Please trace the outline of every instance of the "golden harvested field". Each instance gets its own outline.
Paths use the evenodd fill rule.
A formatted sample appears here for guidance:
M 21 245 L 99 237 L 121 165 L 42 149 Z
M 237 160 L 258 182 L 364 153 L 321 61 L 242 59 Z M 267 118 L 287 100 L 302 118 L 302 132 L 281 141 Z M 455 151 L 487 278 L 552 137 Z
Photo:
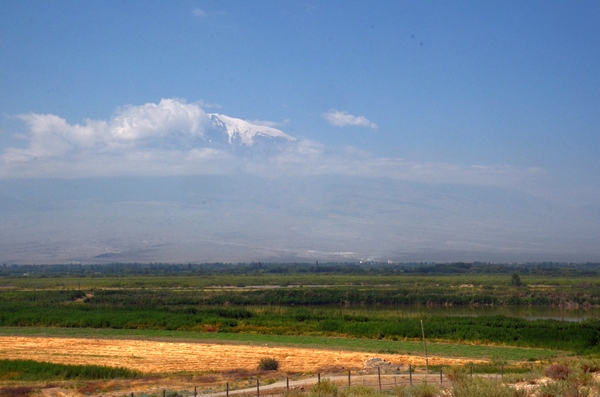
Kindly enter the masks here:
M 55 338 L 41 337 L 0 336 L 0 357 L 7 359 L 28 359 L 66 364 L 88 364 L 126 367 L 148 373 L 160 373 L 208 371 L 210 370 L 220 372 L 236 369 L 255 370 L 261 358 L 272 357 L 280 361 L 280 371 L 291 373 L 316 372 L 323 368 L 334 367 L 350 369 L 362 368 L 366 360 L 375 356 L 380 357 L 397 365 L 424 365 L 424 358 L 414 356 L 378 354 L 336 350 L 330 350 L 260 346 L 251 346 L 239 344 L 224 344 L 117 339 Z M 454 358 L 430 357 L 429 364 L 455 365 L 474 360 L 463 360 Z

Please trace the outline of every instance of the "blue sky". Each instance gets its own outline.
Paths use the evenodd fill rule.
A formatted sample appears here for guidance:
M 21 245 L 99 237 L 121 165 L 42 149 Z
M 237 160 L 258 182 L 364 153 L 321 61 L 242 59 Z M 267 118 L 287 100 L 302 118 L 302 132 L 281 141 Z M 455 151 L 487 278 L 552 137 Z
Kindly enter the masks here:
M 484 225 L 499 219 L 516 219 L 538 225 L 519 249 L 505 241 L 511 230 L 525 228 L 507 220 L 497 241 L 476 249 L 477 253 L 498 250 L 543 254 L 547 248 L 534 248 L 536 233 L 552 232 L 544 243 L 549 250 L 566 237 L 575 238 L 563 251 L 588 253 L 580 258 L 600 260 L 600 252 L 595 247 L 600 217 L 600 160 L 600 3 L 593 1 L 489 1 L 483 2 L 327 1 L 122 1 L 100 2 L 54 1 L 3 1 L 0 6 L 0 174 L 6 200 L 25 200 L 16 183 L 34 184 L 46 178 L 67 179 L 220 175 L 288 178 L 331 175 L 422 184 L 412 200 L 450 187 L 465 198 L 474 193 L 469 189 L 499 189 L 504 194 L 527 195 L 527 210 L 508 199 L 498 202 L 496 193 L 478 194 L 478 204 L 494 208 L 472 221 Z M 87 133 L 104 134 L 98 123 L 116 126 L 123 117 L 154 119 L 152 104 L 168 99 L 183 112 L 216 113 L 276 127 L 299 140 L 292 157 L 262 160 L 259 165 L 219 154 L 195 163 L 183 148 L 157 152 L 151 147 L 127 146 L 106 155 L 113 141 L 98 149 L 99 135 L 92 139 Z M 474 214 L 454 206 L 451 218 L 437 206 L 439 217 L 425 221 L 423 241 L 414 243 L 408 251 L 447 250 L 449 237 L 427 240 L 427 233 L 435 233 L 440 222 L 448 224 L 448 237 Z M 533 209 L 552 205 L 550 227 L 538 226 L 547 216 L 531 214 Z M 15 226 L 27 236 L 25 216 L 14 218 Z M 336 211 L 329 209 L 317 219 L 325 226 Z M 223 240 L 243 226 L 242 220 L 222 233 Z M 36 244 L 37 239 L 24 237 L 14 244 Z M 331 239 L 330 253 L 345 239 Z M 397 206 L 396 210 L 418 218 L 417 213 Z M 399 192 L 390 190 L 379 193 L 393 199 Z M 469 240 L 465 236 L 460 249 L 469 251 Z M 365 218 L 384 216 L 376 208 Z M 109 206 L 97 211 L 105 215 L 116 209 Z M 332 229 L 322 230 L 323 239 L 333 235 Z M 57 227 L 47 218 L 48 234 Z M 371 188 L 354 180 L 357 189 Z M 298 208 L 289 208 L 283 213 L 290 216 Z M 91 211 L 88 201 L 79 204 Z M 405 227 L 401 218 L 394 227 Z

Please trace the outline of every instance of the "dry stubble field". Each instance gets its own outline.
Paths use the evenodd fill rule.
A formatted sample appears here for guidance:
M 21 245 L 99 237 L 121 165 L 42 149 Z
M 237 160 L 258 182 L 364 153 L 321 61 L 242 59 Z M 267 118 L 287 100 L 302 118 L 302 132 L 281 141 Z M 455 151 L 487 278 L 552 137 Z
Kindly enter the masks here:
M 0 357 L 8 359 L 29 359 L 66 364 L 88 364 L 126 367 L 148 373 L 198 372 L 209 371 L 223 372 L 235 369 L 255 370 L 261 358 L 272 357 L 280 361 L 280 370 L 289 373 L 299 373 L 316 372 L 323 368 L 340 367 L 348 369 L 360 369 L 368 358 L 376 356 L 399 365 L 424 365 L 424 358 L 415 356 L 378 354 L 348 351 L 301 348 L 261 346 L 252 346 L 240 344 L 229 344 L 118 339 L 104 339 L 40 337 L 0 336 Z M 430 357 L 428 362 L 433 365 L 450 365 L 459 364 L 468 361 L 454 358 Z

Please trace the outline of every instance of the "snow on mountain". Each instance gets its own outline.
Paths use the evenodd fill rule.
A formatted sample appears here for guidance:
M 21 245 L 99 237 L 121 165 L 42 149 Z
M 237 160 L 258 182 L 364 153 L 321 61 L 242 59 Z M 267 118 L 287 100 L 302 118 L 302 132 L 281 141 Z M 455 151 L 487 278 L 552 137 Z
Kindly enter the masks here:
M 253 124 L 243 120 L 219 114 L 214 113 L 209 115 L 212 122 L 212 127 L 218 132 L 226 134 L 228 144 L 239 143 L 247 146 L 251 146 L 255 143 L 257 138 L 278 139 L 282 139 L 288 141 L 295 141 L 295 138 L 275 128 Z

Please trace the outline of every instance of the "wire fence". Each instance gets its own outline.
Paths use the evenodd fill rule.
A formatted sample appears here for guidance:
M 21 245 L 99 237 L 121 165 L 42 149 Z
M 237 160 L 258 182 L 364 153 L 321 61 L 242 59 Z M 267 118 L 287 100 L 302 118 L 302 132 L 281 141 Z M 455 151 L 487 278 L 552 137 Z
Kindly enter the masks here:
M 424 382 L 441 386 L 450 386 L 452 382 L 441 367 L 427 373 L 423 372 L 417 372 L 409 365 L 406 371 L 397 371 L 383 370 L 378 367 L 369 371 L 340 371 L 324 373 L 319 373 L 315 376 L 299 380 L 287 378 L 283 380 L 276 381 L 272 380 L 267 381 L 256 378 L 254 386 L 233 390 L 228 383 L 212 386 L 210 391 L 200 389 L 194 386 L 192 390 L 188 390 L 175 392 L 163 390 L 161 397 L 277 397 L 292 393 L 298 395 L 311 392 L 312 388 L 326 381 L 328 385 L 334 385 L 339 390 L 360 385 L 382 391 L 391 390 L 397 387 L 415 385 Z M 503 367 L 498 367 L 498 372 L 493 374 L 474 374 L 472 365 L 467 371 L 466 376 L 475 376 L 503 380 Z M 146 397 L 144 396 L 136 396 L 132 392 L 130 397 Z M 317 387 L 317 396 L 319 388 Z
M 219 393 L 226 397 L 249 397 L 253 396 L 260 397 L 272 397 L 281 396 L 287 394 L 291 391 L 302 393 L 306 393 L 310 392 L 311 388 L 320 384 L 323 380 L 336 386 L 338 390 L 342 390 L 346 388 L 360 385 L 381 391 L 393 389 L 400 386 L 408 386 L 425 382 L 442 386 L 450 386 L 452 382 L 446 376 L 442 368 L 438 371 L 426 373 L 415 373 L 410 366 L 407 373 L 389 374 L 390 373 L 383 374 L 378 367 L 376 373 L 369 374 L 361 373 L 357 374 L 350 371 L 343 373 L 337 373 L 317 374 L 316 382 L 314 378 L 297 381 L 291 381 L 287 378 L 284 385 L 279 386 L 275 384 L 261 387 L 260 383 L 257 379 L 256 390 L 229 391 L 227 387 L 226 393 Z M 490 378 L 503 379 L 502 369 L 496 374 L 473 374 L 472 369 L 468 375 Z M 214 397 L 218 394 L 212 394 Z

